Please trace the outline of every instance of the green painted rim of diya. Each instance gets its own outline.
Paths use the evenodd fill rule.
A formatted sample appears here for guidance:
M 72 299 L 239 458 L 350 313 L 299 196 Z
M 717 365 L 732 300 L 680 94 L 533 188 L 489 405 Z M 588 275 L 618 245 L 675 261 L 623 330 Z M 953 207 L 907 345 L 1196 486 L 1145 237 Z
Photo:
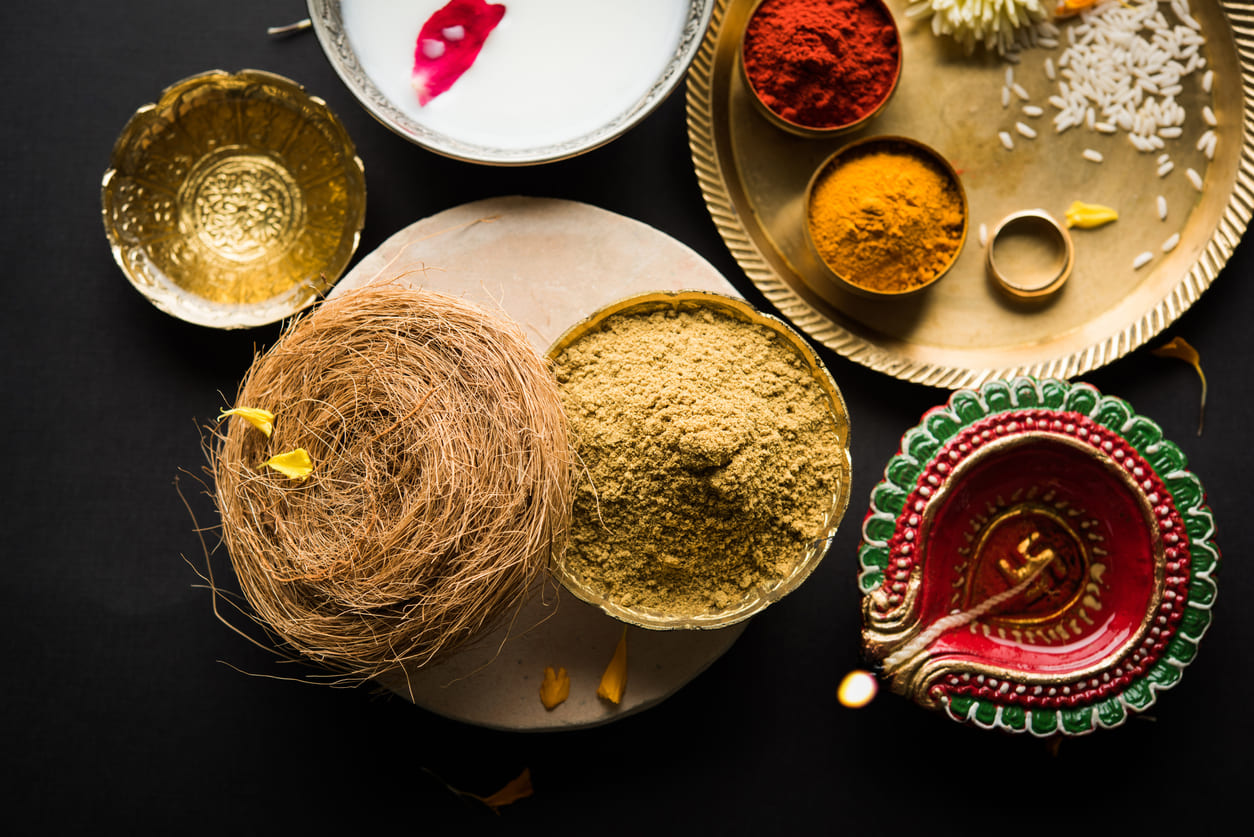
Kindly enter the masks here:
M 884 479 L 873 488 L 859 548 L 859 586 L 862 596 L 864 651 L 895 690 L 958 721 L 1011 732 L 1026 732 L 1036 736 L 1079 735 L 1120 725 L 1131 715 L 1154 704 L 1156 693 L 1176 685 L 1184 667 L 1194 659 L 1201 638 L 1210 624 L 1220 553 L 1213 540 L 1214 520 L 1199 479 L 1187 469 L 1186 457 L 1178 446 L 1164 438 L 1159 425 L 1135 412 L 1124 399 L 1102 394 L 1089 384 L 1019 376 L 953 392 L 947 403 L 928 411 L 917 425 L 903 435 L 899 452 L 886 463 Z M 1147 658 L 1133 680 L 1124 676 L 1125 685 L 1090 702 L 1080 699 L 1073 706 L 1030 706 L 994 695 L 950 694 L 934 688 L 930 694 L 902 686 L 895 672 L 885 672 L 886 652 L 902 646 L 913 634 L 923 633 L 919 625 L 902 619 L 883 621 L 886 610 L 914 610 L 912 605 L 888 603 L 889 592 L 896 603 L 918 592 L 924 558 L 920 558 L 907 593 L 895 567 L 891 543 L 910 515 L 907 500 L 930 496 L 923 482 L 934 477 L 936 464 L 948 442 L 978 423 L 996 422 L 996 415 L 1022 411 L 1052 415 L 1077 414 L 1110 439 L 1120 439 L 1154 471 L 1152 477 L 1169 496 L 1187 535 L 1188 572 L 1180 575 L 1185 605 L 1172 632 L 1159 635 L 1166 645 Z M 1104 657 L 1099 666 L 1082 674 L 1080 679 L 1106 677 L 1127 659 Z

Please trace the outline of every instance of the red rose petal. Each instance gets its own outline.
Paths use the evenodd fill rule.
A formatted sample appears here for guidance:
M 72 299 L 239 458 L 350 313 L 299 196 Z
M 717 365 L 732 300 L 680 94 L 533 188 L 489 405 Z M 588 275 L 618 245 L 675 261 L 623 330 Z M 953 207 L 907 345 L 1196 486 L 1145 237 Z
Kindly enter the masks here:
M 475 61 L 488 36 L 504 16 L 507 7 L 501 4 L 491 4 L 483 0 L 453 0 L 434 13 L 423 26 L 416 42 L 411 83 L 418 97 L 419 103 L 424 106 L 434 98 L 448 90 Z

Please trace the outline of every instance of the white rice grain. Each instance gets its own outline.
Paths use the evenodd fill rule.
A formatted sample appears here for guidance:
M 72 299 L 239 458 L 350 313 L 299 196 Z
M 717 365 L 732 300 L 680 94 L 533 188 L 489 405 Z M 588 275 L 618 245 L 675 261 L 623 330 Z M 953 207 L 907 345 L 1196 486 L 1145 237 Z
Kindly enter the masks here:
M 1087 148 L 1083 150 L 1082 155 L 1085 159 L 1095 163 L 1101 163 L 1103 160 L 1103 155 L 1099 152 L 1091 148 Z
M 1165 220 L 1168 213 L 1168 205 L 1164 195 L 1159 195 L 1156 200 L 1157 202 L 1157 209 L 1160 220 Z
M 1179 233 L 1173 233 L 1162 245 L 1162 251 L 1165 253 L 1171 252 L 1180 243 L 1180 237 Z
M 978 228 L 978 237 L 981 248 L 987 246 L 988 240 L 988 231 L 987 224 L 981 223 Z
M 1186 175 L 1196 190 L 1202 191 L 1204 187 L 1203 179 L 1201 177 L 1193 168 L 1186 168 Z
M 1024 101 L 1028 101 L 1030 98 L 1028 91 L 1020 84 L 1016 82 L 1010 85 L 1011 91 L 1019 98 Z
M 1160 164 L 1159 165 L 1156 172 L 1158 177 L 1163 178 L 1174 169 L 1174 163 L 1168 159 L 1167 161 Z
M 1022 111 L 1026 116 L 1034 118 L 1040 117 L 1044 112 L 1041 107 L 1033 105 L 1026 105 L 1022 107 Z
M 1215 132 L 1209 129 L 1202 134 L 1196 144 L 1196 150 L 1203 151 L 1215 136 Z
M 1217 125 L 1217 119 L 1212 109 L 1208 104 L 1202 108 L 1202 115 L 1203 119 L 1208 125 L 1213 127 Z
M 1008 132 L 1003 130 L 998 133 L 998 136 L 1003 146 L 1008 150 L 1012 150 L 1014 147 L 1014 143 L 1012 137 Z
M 1014 127 L 1019 134 L 1027 138 L 1032 139 L 1037 136 L 1037 132 L 1027 124 L 1020 121 L 1015 123 Z
M 1213 85 L 1213 70 L 1207 70 L 1202 77 L 1202 88 L 1204 92 L 1210 93 Z
M 1006 108 L 1009 106 L 1011 99 L 1011 93 L 1009 87 L 1003 86 L 1001 90 L 1001 104 L 1002 108 Z
M 1200 49 L 1207 39 L 1188 21 L 1193 20 L 1187 0 L 1170 0 L 1165 4 L 1152 0 L 1122 0 L 1118 2 L 1102 2 L 1086 10 L 1064 30 L 1068 43 L 1054 62 L 1046 65 L 1046 76 L 1056 75 L 1057 92 L 1047 98 L 1056 111 L 1055 127 L 1059 131 L 1081 124 L 1101 133 L 1127 132 L 1136 149 L 1147 153 L 1165 148 L 1164 140 L 1182 136 L 1186 115 L 1176 99 L 1185 90 L 1183 79 L 1206 65 Z
M 1208 160 L 1213 159 L 1217 140 L 1217 135 L 1212 132 L 1205 146 L 1202 150 Z
M 1057 74 L 1053 58 L 1047 57 L 1044 63 L 1044 71 L 1047 78 L 1051 81 L 1056 80 Z
M 1146 265 L 1153 259 L 1153 255 L 1152 251 L 1144 251 L 1135 257 L 1132 263 L 1132 267 L 1134 270 L 1138 270 Z

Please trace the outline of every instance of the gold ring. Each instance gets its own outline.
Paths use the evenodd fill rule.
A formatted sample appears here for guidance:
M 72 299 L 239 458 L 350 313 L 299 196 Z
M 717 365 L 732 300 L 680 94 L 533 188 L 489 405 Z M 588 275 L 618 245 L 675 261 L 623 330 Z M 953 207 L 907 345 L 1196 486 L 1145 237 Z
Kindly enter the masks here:
M 1044 210 L 1032 209 L 1011 214 L 1002 219 L 990 237 L 986 253 L 986 263 L 989 274 L 1004 291 L 1019 299 L 1037 299 L 1055 293 L 1068 279 L 1074 264 L 1074 246 L 1069 232 Z

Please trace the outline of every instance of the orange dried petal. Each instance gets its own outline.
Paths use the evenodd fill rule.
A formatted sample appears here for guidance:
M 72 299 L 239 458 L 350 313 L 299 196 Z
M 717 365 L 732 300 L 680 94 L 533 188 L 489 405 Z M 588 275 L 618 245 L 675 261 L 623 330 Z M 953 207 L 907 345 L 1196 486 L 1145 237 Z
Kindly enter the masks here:
M 1078 14 L 1082 11 L 1095 5 L 1098 0 L 1060 0 L 1056 6 L 1054 14 L 1055 18 L 1063 18 L 1073 16 Z
M 1201 387 L 1199 414 L 1198 436 L 1202 434 L 1207 393 L 1207 382 L 1200 361 L 1200 355 L 1187 341 L 1180 337 L 1176 337 L 1151 351 L 1154 356 L 1180 359 L 1192 365 L 1200 380 Z
M 533 789 L 529 768 L 525 768 L 519 776 L 512 780 L 499 790 L 487 797 L 474 796 L 494 811 L 504 806 L 533 795 Z
M 563 702 L 568 698 L 570 690 L 570 680 L 565 668 L 559 667 L 555 673 L 553 667 L 549 666 L 544 669 L 543 679 L 540 688 L 540 699 L 546 709 L 551 710 Z
M 611 659 L 603 674 L 597 690 L 597 696 L 616 704 L 620 703 L 625 689 L 627 678 L 627 647 L 626 643 L 627 631 L 625 627 Z

